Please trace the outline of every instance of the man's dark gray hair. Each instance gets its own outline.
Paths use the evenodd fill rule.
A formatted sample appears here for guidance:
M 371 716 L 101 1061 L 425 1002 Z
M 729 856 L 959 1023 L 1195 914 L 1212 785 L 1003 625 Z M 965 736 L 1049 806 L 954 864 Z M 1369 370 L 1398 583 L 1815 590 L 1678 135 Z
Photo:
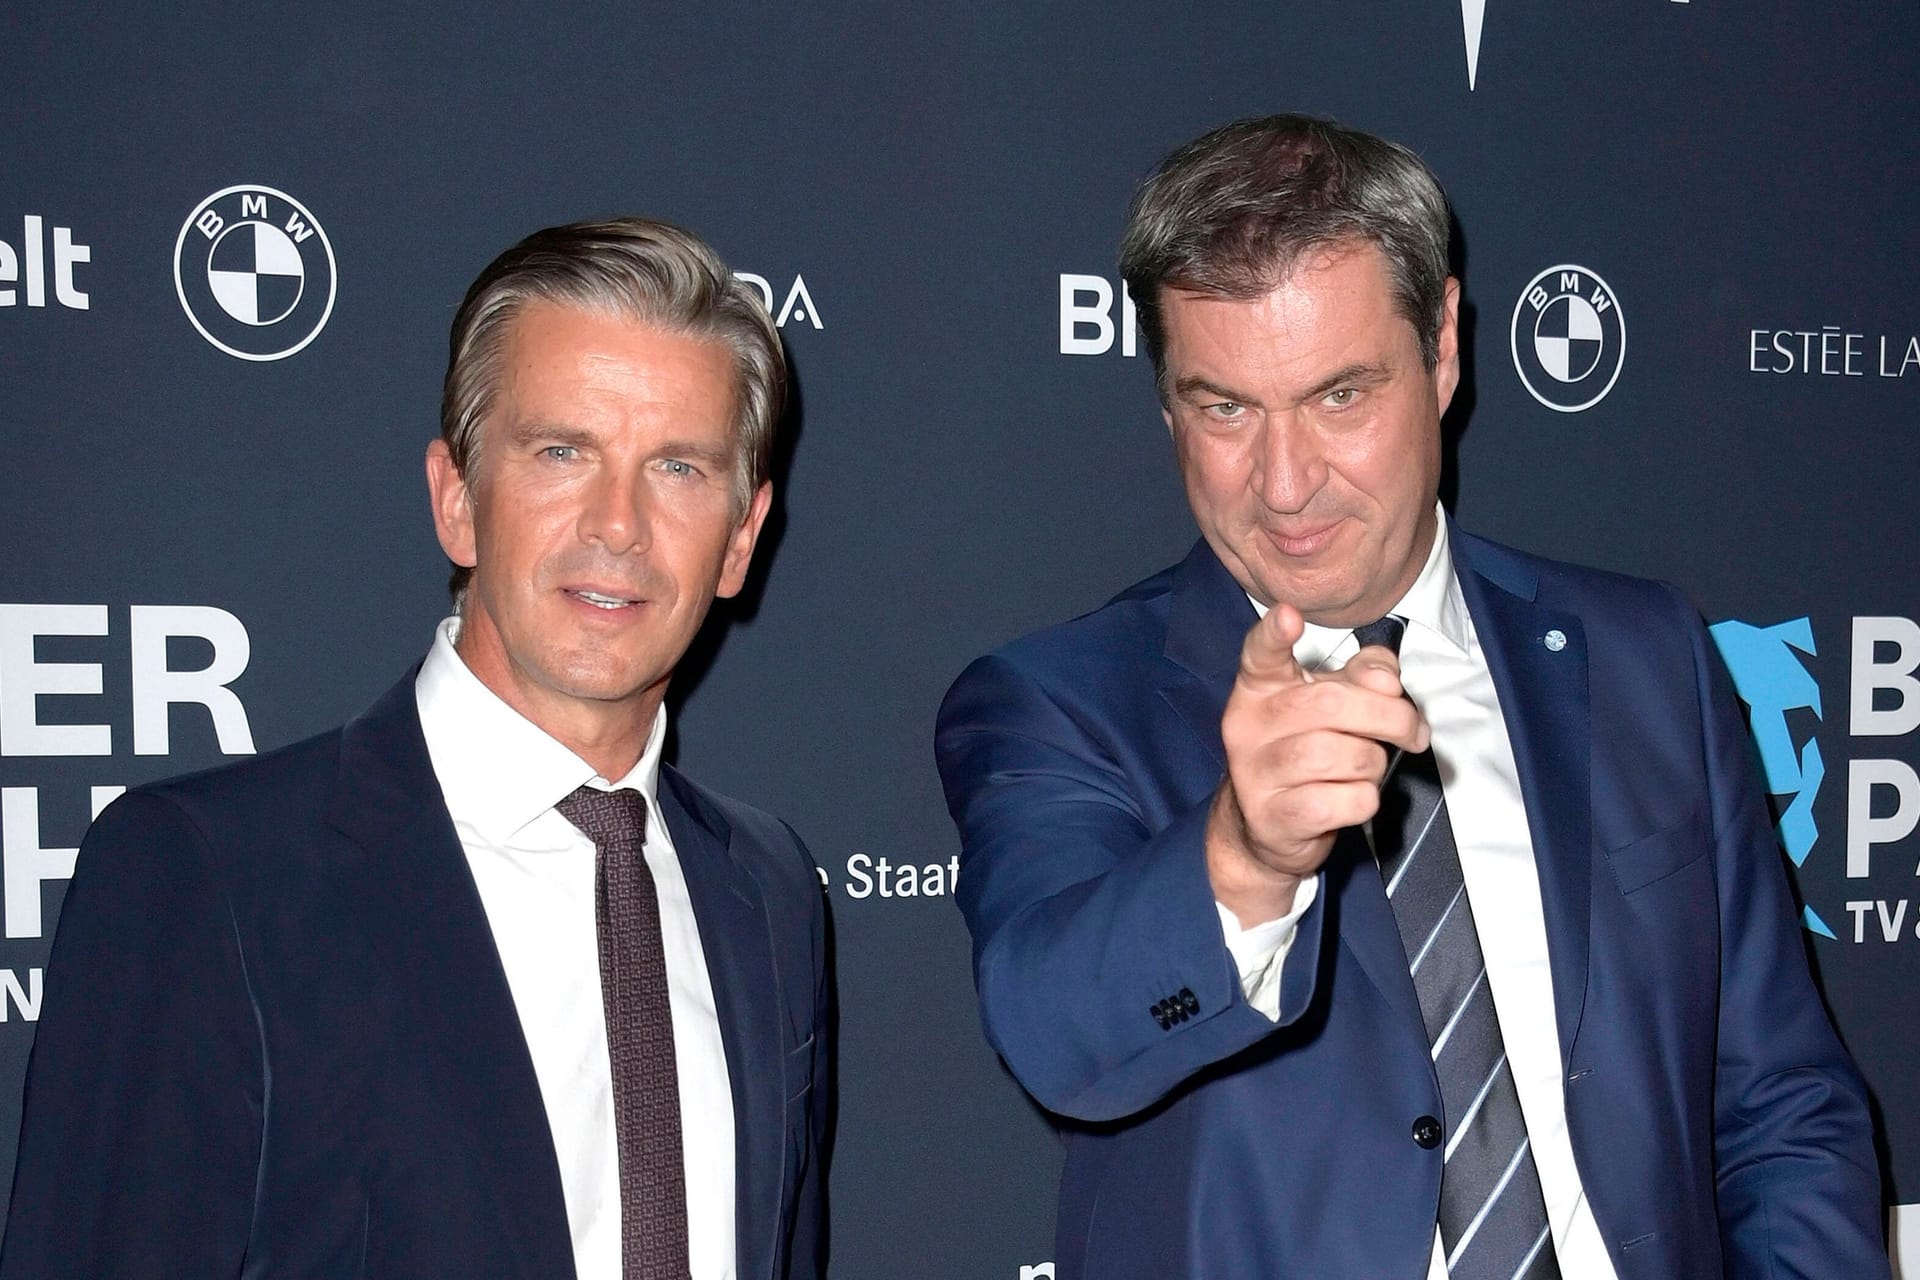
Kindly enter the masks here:
M 1385 257 L 1396 307 L 1414 327 L 1425 365 L 1434 368 L 1444 308 L 1450 223 L 1446 199 L 1435 177 L 1413 152 L 1399 144 L 1308 116 L 1277 115 L 1227 124 L 1174 151 L 1141 187 L 1130 207 L 1120 263 L 1164 400 L 1164 334 L 1160 295 L 1169 287 L 1209 296 L 1244 299 L 1260 297 L 1285 281 L 1302 257 L 1318 249 L 1354 242 L 1374 243 Z
M 737 461 L 734 498 L 736 516 L 744 516 L 753 493 L 769 477 L 774 429 L 785 405 L 788 370 L 778 334 L 755 289 L 736 278 L 709 246 L 687 230 L 656 220 L 628 217 L 558 226 L 533 233 L 495 258 L 471 285 L 453 321 L 441 410 L 441 433 L 457 470 L 471 484 L 485 444 L 483 426 L 500 392 L 500 361 L 512 323 L 529 302 L 546 302 L 655 326 L 675 333 L 725 343 L 734 358 Z M 456 566 L 451 587 L 457 609 L 472 570 Z

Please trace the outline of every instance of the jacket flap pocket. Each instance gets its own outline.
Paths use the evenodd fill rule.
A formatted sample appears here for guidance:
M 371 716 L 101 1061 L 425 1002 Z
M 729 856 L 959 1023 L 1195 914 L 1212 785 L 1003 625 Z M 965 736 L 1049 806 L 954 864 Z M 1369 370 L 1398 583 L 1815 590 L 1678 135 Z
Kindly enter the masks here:
M 1616 846 L 1605 848 L 1604 852 L 1622 894 L 1630 894 L 1678 871 L 1707 854 L 1712 848 L 1711 834 L 1703 815 L 1696 811 L 1675 822 Z

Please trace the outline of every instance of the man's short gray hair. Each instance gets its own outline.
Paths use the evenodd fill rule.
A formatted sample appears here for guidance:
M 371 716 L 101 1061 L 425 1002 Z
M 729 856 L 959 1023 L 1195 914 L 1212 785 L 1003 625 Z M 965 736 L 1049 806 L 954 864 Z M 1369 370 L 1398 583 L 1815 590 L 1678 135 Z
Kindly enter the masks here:
M 734 495 L 736 514 L 743 516 L 753 493 L 769 478 L 774 430 L 787 398 L 787 366 L 778 334 L 755 289 L 734 276 L 710 246 L 685 229 L 654 220 L 628 217 L 558 226 L 533 233 L 495 258 L 471 285 L 454 318 L 441 409 L 441 433 L 457 470 L 471 485 L 484 442 L 482 428 L 500 392 L 500 360 L 513 322 L 528 302 L 542 301 L 661 327 L 671 332 L 723 342 L 733 355 L 738 456 Z M 451 586 L 457 608 L 472 570 L 456 566 Z
M 1168 286 L 1209 296 L 1248 299 L 1261 296 L 1285 281 L 1302 257 L 1314 250 L 1351 242 L 1373 243 L 1385 256 L 1396 307 L 1415 329 L 1422 358 L 1430 370 L 1436 365 L 1448 274 L 1449 215 L 1445 195 L 1427 166 L 1405 146 L 1323 120 L 1297 115 L 1278 115 L 1227 124 L 1174 151 L 1142 186 L 1132 202 L 1121 250 L 1121 266 L 1165 401 L 1162 293 Z

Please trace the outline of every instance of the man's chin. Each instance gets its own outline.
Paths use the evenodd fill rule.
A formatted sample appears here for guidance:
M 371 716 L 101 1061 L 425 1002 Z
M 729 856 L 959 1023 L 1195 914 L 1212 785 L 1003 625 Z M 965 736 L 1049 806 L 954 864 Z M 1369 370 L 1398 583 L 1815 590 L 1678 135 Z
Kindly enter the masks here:
M 1269 608 L 1279 604 L 1291 605 L 1310 621 L 1318 622 L 1322 616 L 1352 607 L 1355 594 L 1344 581 L 1332 581 L 1328 575 L 1304 571 L 1301 566 L 1277 566 L 1269 555 L 1247 565 L 1235 576 L 1253 597 Z
M 650 664 L 631 656 L 614 654 L 591 648 L 579 648 L 545 655 L 540 665 L 540 682 L 557 695 L 580 702 L 615 704 L 639 699 L 651 687 L 663 683 L 665 677 Z
M 596 668 L 573 670 L 561 674 L 552 683 L 556 691 L 576 701 L 614 705 L 638 700 L 654 682 L 632 672 L 611 672 Z

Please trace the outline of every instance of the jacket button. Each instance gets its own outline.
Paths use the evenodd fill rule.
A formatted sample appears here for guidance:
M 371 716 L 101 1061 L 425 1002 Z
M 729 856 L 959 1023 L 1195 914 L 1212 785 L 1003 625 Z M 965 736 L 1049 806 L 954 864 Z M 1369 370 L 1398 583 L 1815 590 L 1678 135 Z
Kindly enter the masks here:
M 1172 1020 L 1164 1002 L 1156 1002 L 1150 1009 L 1150 1014 L 1163 1031 L 1171 1028 Z
M 1200 1013 L 1200 1003 L 1190 989 L 1183 988 L 1179 994 L 1184 1011 L 1191 1016 Z
M 1437 1119 L 1429 1115 L 1422 1115 L 1413 1122 L 1412 1129 L 1413 1140 L 1423 1149 L 1431 1150 L 1439 1146 L 1443 1137 L 1443 1130 Z

